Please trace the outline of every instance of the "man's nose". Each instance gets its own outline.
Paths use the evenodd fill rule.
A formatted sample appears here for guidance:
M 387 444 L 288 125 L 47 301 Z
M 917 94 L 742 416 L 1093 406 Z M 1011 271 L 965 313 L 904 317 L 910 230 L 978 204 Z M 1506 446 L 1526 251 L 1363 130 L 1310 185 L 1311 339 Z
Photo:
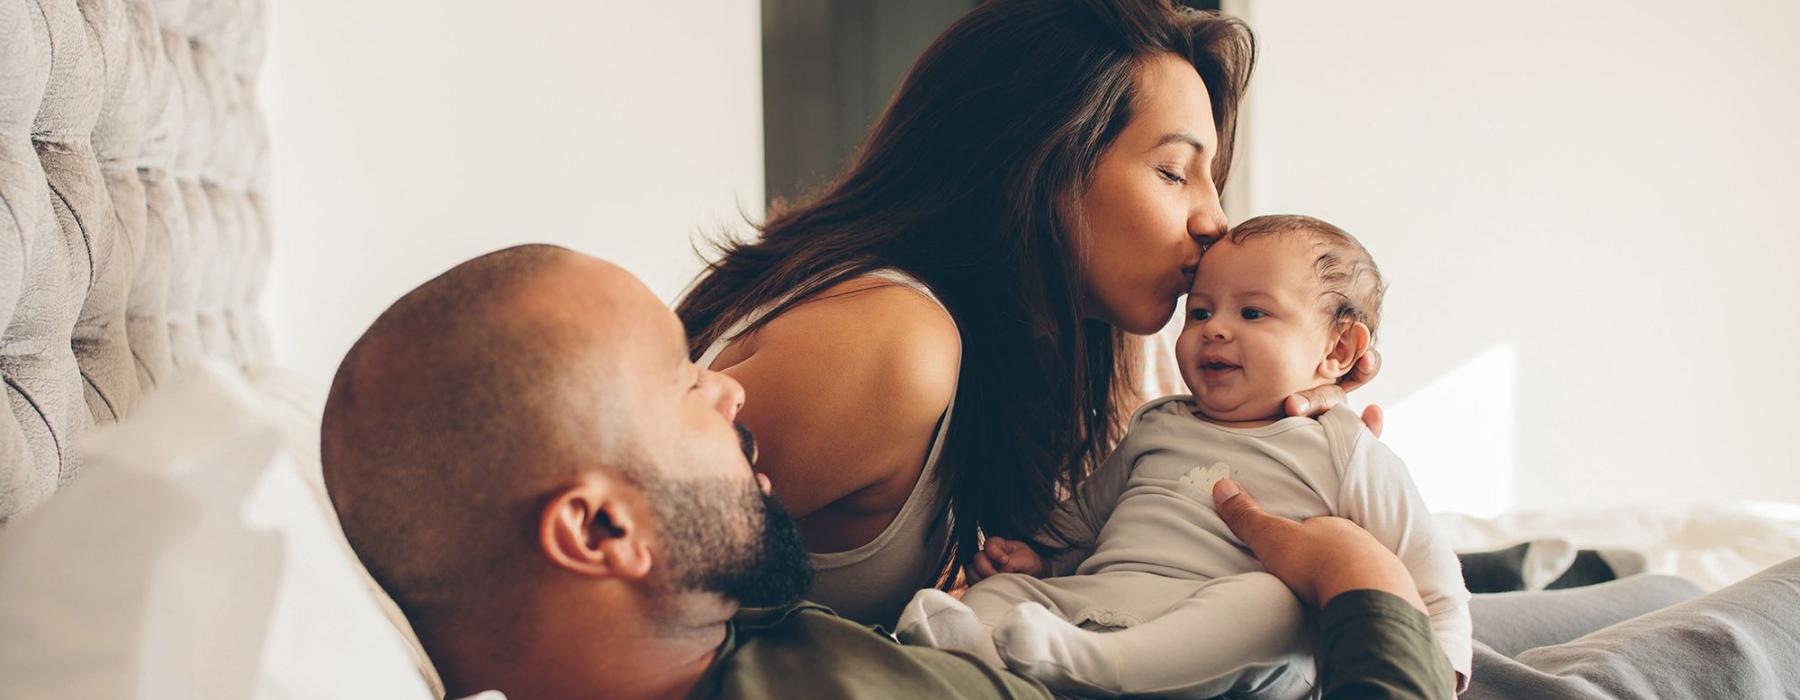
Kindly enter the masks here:
M 710 370 L 703 370 L 708 372 L 715 387 L 716 397 L 715 408 L 729 421 L 735 421 L 737 415 L 745 401 L 745 392 L 741 384 L 728 375 Z

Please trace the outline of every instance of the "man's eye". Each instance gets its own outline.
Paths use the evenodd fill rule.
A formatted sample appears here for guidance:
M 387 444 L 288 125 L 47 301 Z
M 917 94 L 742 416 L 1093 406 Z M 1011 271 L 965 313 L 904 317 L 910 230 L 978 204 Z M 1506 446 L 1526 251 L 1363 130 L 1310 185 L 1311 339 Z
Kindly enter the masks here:
M 1190 318 L 1194 321 L 1204 321 L 1209 319 L 1212 314 L 1211 310 L 1202 308 L 1198 308 L 1190 310 Z
M 1242 310 L 1241 315 L 1245 320 L 1256 320 L 1265 317 L 1267 314 L 1261 310 L 1252 308 L 1246 308 Z

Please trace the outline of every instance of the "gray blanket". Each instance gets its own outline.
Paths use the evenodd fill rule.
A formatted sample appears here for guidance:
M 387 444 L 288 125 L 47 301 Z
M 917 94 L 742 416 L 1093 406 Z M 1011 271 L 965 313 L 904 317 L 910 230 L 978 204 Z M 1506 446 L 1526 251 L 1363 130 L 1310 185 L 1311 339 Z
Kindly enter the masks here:
M 1570 590 L 1476 596 L 1471 605 L 1476 641 L 1472 686 L 1463 697 L 1475 700 L 1510 698 L 1775 698 L 1800 696 L 1800 558 L 1794 558 L 1732 586 L 1703 597 L 1693 584 L 1667 576 L 1639 576 L 1605 584 Z

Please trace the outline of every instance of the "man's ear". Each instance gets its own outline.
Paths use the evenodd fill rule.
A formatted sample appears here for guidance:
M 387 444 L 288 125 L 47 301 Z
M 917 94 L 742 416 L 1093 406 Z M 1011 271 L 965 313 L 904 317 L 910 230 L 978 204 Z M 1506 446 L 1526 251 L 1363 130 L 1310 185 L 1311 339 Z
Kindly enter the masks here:
M 1371 335 L 1367 326 L 1361 322 L 1354 322 L 1337 332 L 1317 370 L 1322 377 L 1335 381 L 1339 380 L 1353 369 L 1357 361 L 1368 351 L 1371 341 Z
M 647 576 L 652 566 L 646 522 L 635 504 L 642 501 L 625 481 L 600 473 L 590 473 L 580 481 L 554 494 L 540 516 L 539 542 L 549 560 L 558 567 L 585 576 L 639 580 Z

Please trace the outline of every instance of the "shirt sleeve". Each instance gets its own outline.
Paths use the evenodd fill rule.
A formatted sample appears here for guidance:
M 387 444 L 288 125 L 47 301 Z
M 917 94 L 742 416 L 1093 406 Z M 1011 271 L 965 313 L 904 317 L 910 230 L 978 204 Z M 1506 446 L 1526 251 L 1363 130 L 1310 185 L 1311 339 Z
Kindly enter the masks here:
M 1453 699 L 1453 670 L 1435 638 L 1427 618 L 1399 597 L 1377 590 L 1357 590 L 1340 594 L 1327 603 L 1320 616 L 1321 630 L 1319 660 L 1323 698 L 1330 700 L 1399 699 Z
M 1459 676 L 1458 690 L 1466 690 L 1472 664 L 1472 626 L 1468 605 L 1470 595 L 1463 581 L 1460 564 L 1446 539 L 1438 535 L 1428 508 L 1401 459 L 1365 429 L 1359 429 L 1345 464 L 1339 508 L 1343 515 L 1368 531 L 1400 558 L 1418 587 L 1438 642 Z
M 1132 439 L 1128 436 L 1100 466 L 1080 483 L 1070 498 L 1063 500 L 1049 516 L 1047 525 L 1033 540 L 1041 547 L 1056 553 L 1048 559 L 1049 568 L 1048 577 L 1073 575 L 1081 563 L 1093 553 L 1100 532 L 1128 485 L 1131 471 Z

